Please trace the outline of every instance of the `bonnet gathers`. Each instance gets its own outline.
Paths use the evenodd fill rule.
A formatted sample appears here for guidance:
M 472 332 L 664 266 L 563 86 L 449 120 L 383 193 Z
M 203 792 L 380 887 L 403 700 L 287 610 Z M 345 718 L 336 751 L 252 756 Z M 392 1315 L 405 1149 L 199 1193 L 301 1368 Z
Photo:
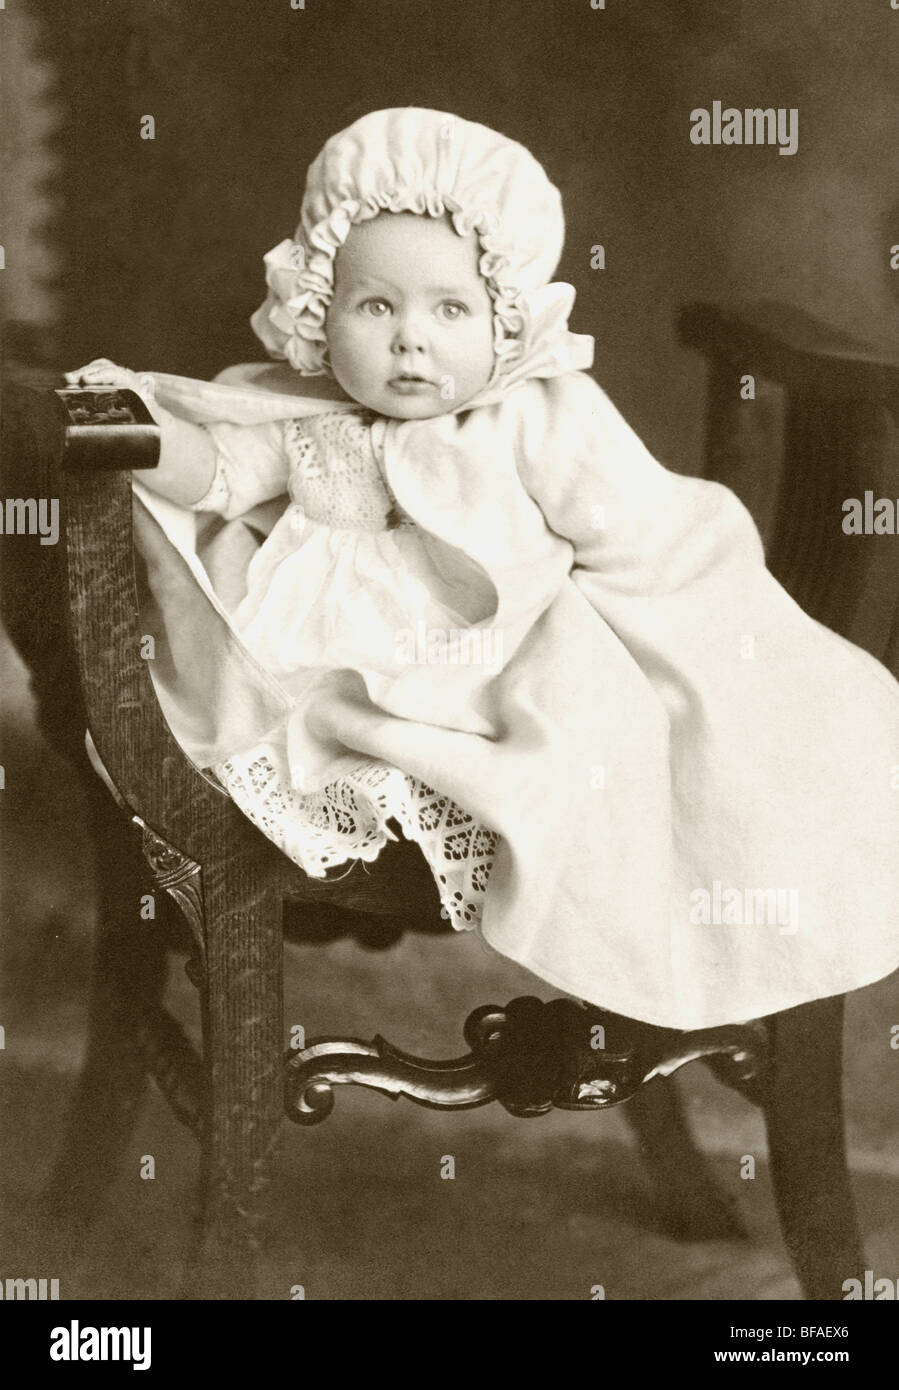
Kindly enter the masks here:
M 481 248 L 479 267 L 494 306 L 494 369 L 489 386 L 502 388 L 531 375 L 549 376 L 591 365 L 594 340 L 568 332 L 567 321 L 576 296 L 572 285 L 550 281 L 563 250 L 564 224 L 561 197 L 534 156 L 522 145 L 482 125 L 428 108 L 404 107 L 371 112 L 328 140 L 308 171 L 300 219 L 293 239 L 284 239 L 264 256 L 268 296 L 249 322 L 271 357 L 285 360 L 303 375 L 329 374 L 325 322 L 334 287 L 334 261 L 352 226 L 386 211 L 448 216 L 457 234 L 477 234 Z

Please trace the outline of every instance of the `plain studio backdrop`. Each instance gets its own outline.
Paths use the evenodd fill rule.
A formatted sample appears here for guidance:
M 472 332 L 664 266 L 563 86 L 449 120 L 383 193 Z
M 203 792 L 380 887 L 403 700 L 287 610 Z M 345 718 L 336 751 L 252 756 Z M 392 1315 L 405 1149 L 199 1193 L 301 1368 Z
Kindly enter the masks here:
M 496 128 L 531 148 L 563 193 L 569 235 L 558 275 L 578 288 L 572 329 L 596 336 L 595 375 L 657 456 L 677 470 L 699 472 L 707 380 L 701 359 L 677 343 L 675 311 L 689 301 L 784 300 L 873 344 L 892 348 L 899 336 L 899 273 L 890 269 L 889 247 L 899 241 L 898 16 L 887 0 L 726 0 L 608 0 L 604 10 L 577 0 L 315 0 L 293 10 L 289 1 L 17 0 L 4 14 L 6 351 L 21 364 L 69 368 L 102 354 L 131 367 L 208 377 L 227 365 L 264 356 L 247 323 L 264 294 L 262 254 L 295 229 L 306 168 L 326 138 L 369 110 L 400 104 L 434 106 Z M 795 1290 L 774 1224 L 759 1118 L 695 1067 L 682 1079 L 701 1139 L 751 1227 L 751 1247 L 677 1245 L 660 1232 L 621 1117 L 560 1116 L 528 1126 L 489 1111 L 447 1118 L 364 1095 L 341 1096 L 331 1123 L 290 1139 L 284 1221 L 271 1257 L 322 1297 L 582 1297 L 598 1281 L 615 1297 L 776 1297 Z M 0 1055 L 4 1096 L 5 1249 L 19 1251 L 22 1274 L 57 1274 L 28 1268 L 28 1236 L 15 1217 L 49 1165 L 82 1047 L 91 919 L 88 854 L 77 783 L 36 734 L 22 668 L 5 647 L 4 790 L 6 1049 Z M 459 1023 L 475 1004 L 533 989 L 531 978 L 451 937 L 369 956 L 345 943 L 290 955 L 286 1015 L 315 1031 L 386 1036 L 433 1056 L 459 1051 Z M 170 1290 L 190 1211 L 195 1152 L 154 1101 L 72 1294 L 145 1297 Z M 852 1157 L 869 1250 L 885 1274 L 895 1269 L 899 1115 L 888 1027 L 897 1014 L 894 981 L 850 1001 L 847 1081 Z M 799 108 L 798 153 L 784 158 L 775 147 L 698 147 L 689 141 L 691 110 L 718 102 L 737 107 Z M 440 1156 L 449 1152 L 472 1181 L 436 1182 Z M 137 1181 L 138 1157 L 162 1154 L 155 1183 Z M 172 1000 L 188 1019 L 193 996 L 176 969 Z M 740 1158 L 758 1155 L 760 1178 L 740 1181 Z M 302 1233 L 304 1269 L 293 1269 L 292 1222 Z M 140 138 L 143 116 L 153 116 L 155 139 Z M 601 245 L 606 269 L 591 268 Z

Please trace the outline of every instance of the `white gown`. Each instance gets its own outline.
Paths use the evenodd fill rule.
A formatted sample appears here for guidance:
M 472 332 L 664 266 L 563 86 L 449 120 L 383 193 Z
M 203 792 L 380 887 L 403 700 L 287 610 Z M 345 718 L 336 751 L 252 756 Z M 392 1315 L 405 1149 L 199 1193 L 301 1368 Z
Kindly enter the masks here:
M 309 874 L 376 852 L 397 826 L 421 845 L 454 925 L 477 926 L 487 944 L 553 985 L 597 1005 L 662 1027 L 699 1028 L 761 1016 L 882 979 L 899 965 L 899 684 L 874 658 L 806 616 L 766 570 L 759 533 L 738 498 L 718 484 L 671 473 L 654 460 L 599 387 L 583 373 L 563 371 L 448 415 L 422 421 L 369 421 L 355 405 L 302 393 L 155 376 L 160 404 L 212 431 L 222 464 L 212 490 L 194 514 L 158 498 L 137 509 L 139 545 L 150 595 L 143 631 L 160 633 L 152 673 L 167 720 L 190 758 L 216 774 L 245 812 Z M 503 639 L 491 670 L 471 659 L 454 632 Z M 408 637 L 418 629 L 445 638 L 435 660 Z
M 242 449 L 283 450 L 290 504 L 254 557 L 247 574 L 247 592 L 231 616 L 246 646 L 297 704 L 286 730 L 210 768 L 243 812 L 312 878 L 354 858 L 371 861 L 394 835 L 387 822 L 395 820 L 407 838 L 418 843 L 436 880 L 444 916 L 458 929 L 478 926 L 497 837 L 448 797 L 385 762 L 367 757 L 347 758 L 341 777 L 317 791 L 305 791 L 300 769 L 315 783 L 316 745 L 305 735 L 304 704 L 340 668 L 385 672 L 417 655 L 415 636 L 466 630 L 478 601 L 477 583 L 458 569 L 462 556 L 445 554 L 396 505 L 383 478 L 376 449 L 377 421 L 361 410 L 286 420 L 273 429 L 243 429 Z M 227 451 L 219 447 L 213 484 L 194 510 L 230 513 L 236 486 Z M 277 480 L 278 458 L 256 459 L 255 477 L 268 465 Z

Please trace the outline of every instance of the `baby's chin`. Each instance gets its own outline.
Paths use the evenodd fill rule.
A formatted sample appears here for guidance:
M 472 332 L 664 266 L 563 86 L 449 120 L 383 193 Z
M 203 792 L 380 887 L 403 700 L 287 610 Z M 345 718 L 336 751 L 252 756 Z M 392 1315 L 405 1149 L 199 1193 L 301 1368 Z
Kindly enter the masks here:
M 465 405 L 476 393 L 468 393 L 464 399 L 454 397 L 446 399 L 441 396 L 438 390 L 415 395 L 406 395 L 389 390 L 371 394 L 368 399 L 359 402 L 383 417 L 401 420 L 421 420 L 439 417 L 450 413 Z
M 435 418 L 449 413 L 458 407 L 457 401 L 433 402 L 418 401 L 414 403 L 402 402 L 388 408 L 385 404 L 377 408 L 379 413 L 387 418 L 402 420 L 417 420 Z

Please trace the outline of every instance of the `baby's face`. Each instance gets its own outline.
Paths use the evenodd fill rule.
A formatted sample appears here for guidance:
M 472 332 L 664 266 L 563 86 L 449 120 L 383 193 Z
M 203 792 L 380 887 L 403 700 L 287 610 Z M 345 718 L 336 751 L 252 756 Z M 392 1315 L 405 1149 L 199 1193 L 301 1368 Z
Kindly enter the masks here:
M 493 371 L 493 303 L 478 269 L 480 246 L 476 236 L 459 237 L 447 220 L 409 213 L 385 213 L 352 227 L 336 258 L 334 295 L 325 320 L 329 358 L 335 378 L 351 398 L 382 415 L 404 419 L 422 419 L 450 412 L 486 386 Z

